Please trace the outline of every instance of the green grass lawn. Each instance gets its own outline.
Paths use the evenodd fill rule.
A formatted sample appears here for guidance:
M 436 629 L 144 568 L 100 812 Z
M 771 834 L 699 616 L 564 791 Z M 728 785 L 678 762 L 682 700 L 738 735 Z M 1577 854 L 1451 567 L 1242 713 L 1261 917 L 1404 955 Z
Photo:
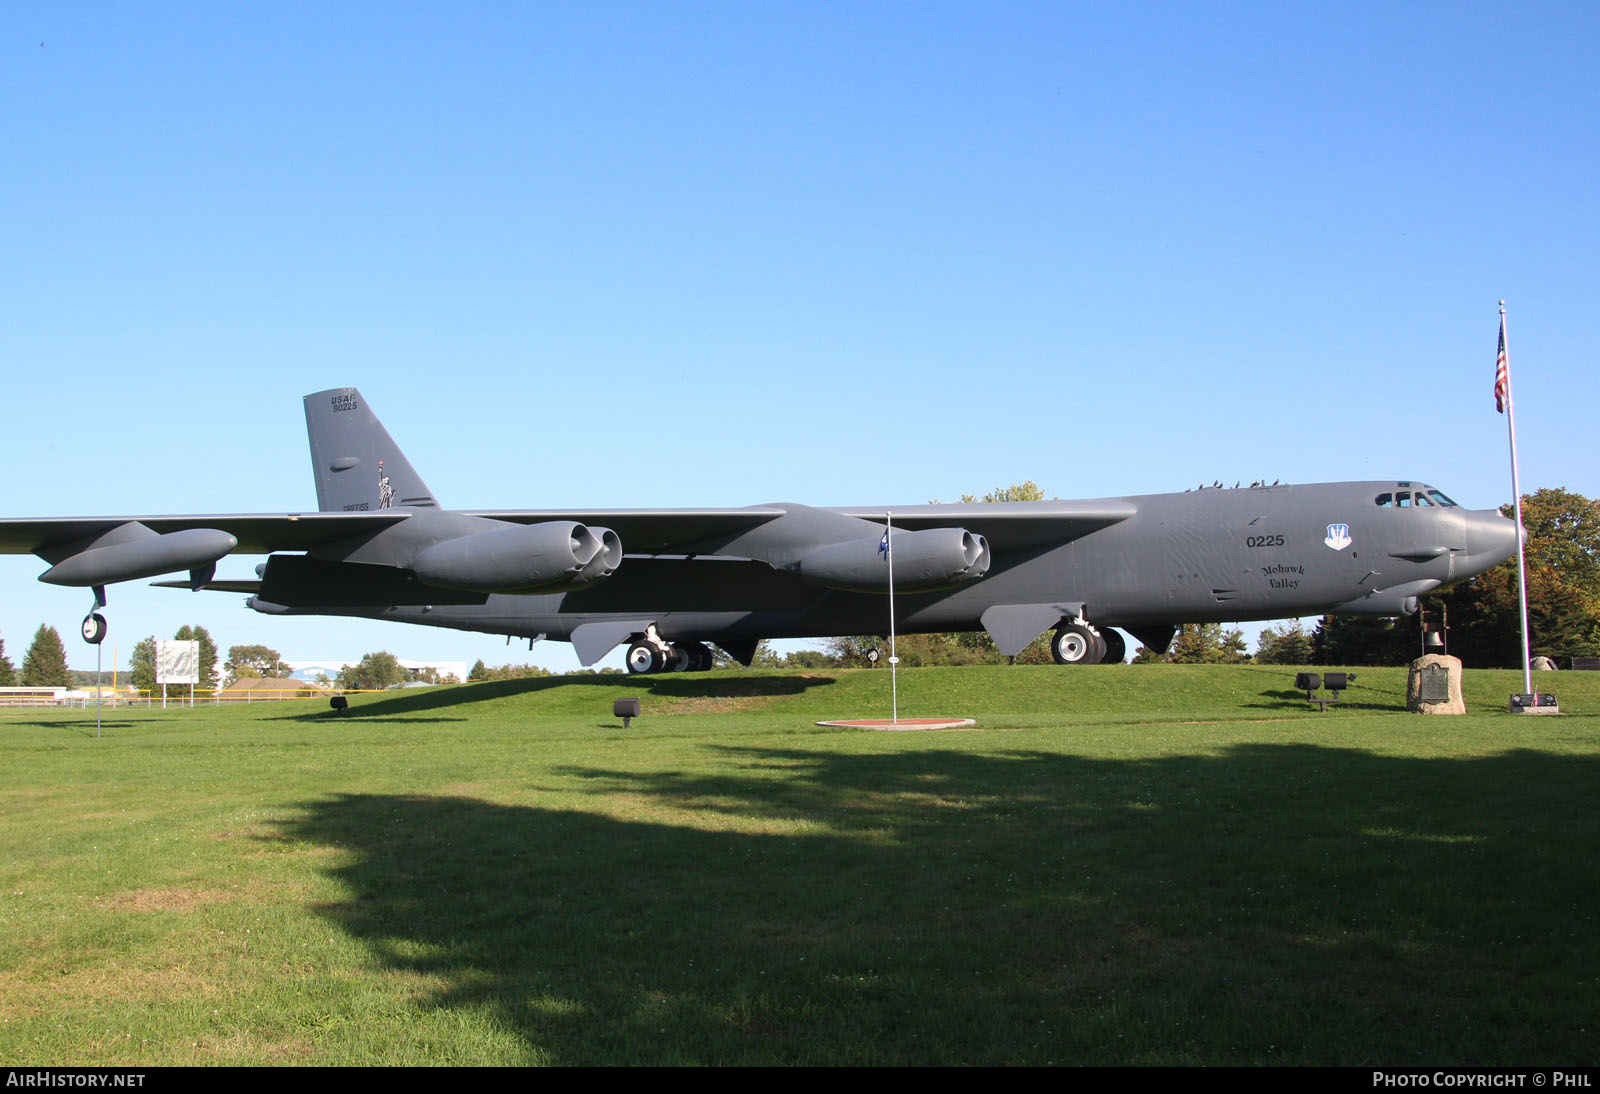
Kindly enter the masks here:
M 317 701 L 187 710 L 105 711 L 104 738 L 95 739 L 94 712 L 0 711 L 0 1066 L 196 1064 L 1013 1063 L 1595 1064 L 1600 1058 L 1600 818 L 1600 674 L 1542 675 L 1568 712 L 1559 718 L 1504 714 L 1519 673 L 1468 672 L 1466 717 L 1420 717 L 1403 712 L 1404 670 L 1361 669 L 1344 706 L 1321 715 L 1291 689 L 1293 670 L 1250 665 L 916 669 L 900 673 L 901 714 L 975 716 L 976 728 L 928 733 L 818 728 L 816 719 L 887 714 L 888 670 L 538 679 L 360 697 L 342 719 Z M 612 698 L 638 694 L 645 712 L 627 731 L 609 712 Z

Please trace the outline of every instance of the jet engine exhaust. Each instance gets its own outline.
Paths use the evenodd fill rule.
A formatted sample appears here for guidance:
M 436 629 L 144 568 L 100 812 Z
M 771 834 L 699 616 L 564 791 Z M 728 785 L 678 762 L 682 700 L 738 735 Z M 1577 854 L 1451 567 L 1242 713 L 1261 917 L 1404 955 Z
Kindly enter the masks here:
M 620 539 L 609 529 L 588 527 L 575 522 L 557 521 L 528 525 L 515 525 L 444 540 L 420 552 L 409 567 L 422 583 L 441 588 L 490 593 L 526 593 L 594 583 L 607 577 L 620 565 L 622 554 Z

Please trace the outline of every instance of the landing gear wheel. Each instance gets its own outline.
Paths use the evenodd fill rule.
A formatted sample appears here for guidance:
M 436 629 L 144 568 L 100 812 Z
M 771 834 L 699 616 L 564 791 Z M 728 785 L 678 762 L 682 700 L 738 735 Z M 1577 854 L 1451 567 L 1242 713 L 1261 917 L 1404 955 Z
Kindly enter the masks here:
M 106 638 L 108 630 L 108 623 L 104 616 L 96 612 L 92 612 L 82 620 L 81 632 L 83 638 L 87 643 L 99 645 Z
M 626 658 L 627 671 L 631 674 L 650 674 L 660 672 L 664 666 L 665 656 L 657 647 L 645 642 L 637 642 L 629 648 Z
M 670 648 L 663 671 L 682 672 L 689 671 L 692 666 L 692 658 L 688 649 L 673 644 Z
M 695 672 L 702 672 L 710 670 L 714 664 L 714 656 L 709 648 L 703 642 L 688 643 L 681 647 L 688 657 L 688 671 Z
M 1124 662 L 1126 657 L 1126 644 L 1120 632 L 1108 627 L 1099 632 L 1105 644 L 1107 650 L 1103 661 L 1114 664 L 1120 664 Z
M 1104 643 L 1092 629 L 1080 624 L 1067 624 L 1057 630 L 1051 642 L 1051 652 L 1056 663 L 1064 665 L 1096 664 L 1105 655 Z

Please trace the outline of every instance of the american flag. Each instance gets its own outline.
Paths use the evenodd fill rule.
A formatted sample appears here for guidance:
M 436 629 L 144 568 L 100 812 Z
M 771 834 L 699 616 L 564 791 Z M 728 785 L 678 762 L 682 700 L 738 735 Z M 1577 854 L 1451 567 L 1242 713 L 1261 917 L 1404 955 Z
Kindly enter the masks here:
M 1502 314 L 1499 335 L 1499 341 L 1494 386 L 1494 390 L 1497 412 L 1504 413 L 1509 397 L 1509 379 L 1506 346 L 1505 316 Z

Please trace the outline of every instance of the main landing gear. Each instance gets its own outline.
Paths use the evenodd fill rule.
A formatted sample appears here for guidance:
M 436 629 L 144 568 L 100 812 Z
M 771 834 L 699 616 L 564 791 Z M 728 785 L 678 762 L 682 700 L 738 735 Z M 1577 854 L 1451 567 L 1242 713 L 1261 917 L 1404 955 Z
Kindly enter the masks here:
M 632 644 L 626 654 L 626 663 L 629 674 L 651 674 L 663 672 L 706 671 L 713 667 L 714 655 L 709 647 L 700 642 L 669 644 L 651 632 Z
M 1055 663 L 1065 665 L 1096 664 L 1106 661 L 1121 663 L 1126 655 L 1126 644 L 1120 633 L 1110 628 L 1102 631 L 1083 623 L 1064 623 L 1055 633 L 1051 641 L 1051 651 Z

